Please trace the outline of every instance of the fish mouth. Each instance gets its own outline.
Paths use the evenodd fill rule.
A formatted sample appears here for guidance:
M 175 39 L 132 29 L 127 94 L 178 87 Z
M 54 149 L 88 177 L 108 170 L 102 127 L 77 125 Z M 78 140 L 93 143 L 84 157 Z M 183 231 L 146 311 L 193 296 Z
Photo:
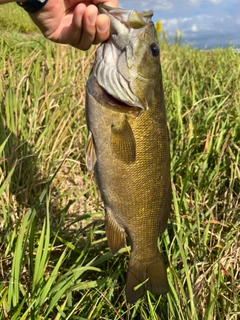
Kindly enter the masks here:
M 150 23 L 153 12 L 138 12 L 134 10 L 117 9 L 101 4 L 98 7 L 99 13 L 107 14 L 110 20 L 110 36 L 108 40 L 102 43 L 100 47 L 97 50 L 95 64 L 93 69 L 93 73 L 96 79 L 98 84 L 102 89 L 102 93 L 109 105 L 116 106 L 118 111 L 120 110 L 130 112 L 138 110 L 138 112 L 142 112 L 148 109 L 148 106 L 139 100 L 136 88 L 134 88 L 133 84 L 135 80 L 139 76 L 136 69 L 130 68 L 128 62 L 129 56 L 132 51 L 130 40 L 135 29 L 139 29 L 143 28 Z
M 128 105 L 128 104 L 122 101 L 117 99 L 113 96 L 108 93 L 107 91 L 102 88 L 103 97 L 108 104 L 112 110 L 119 112 L 128 113 L 136 113 L 140 114 L 142 110 L 143 109 L 137 106 Z
M 119 106 L 118 111 L 120 107 L 124 109 L 130 109 L 133 111 L 143 111 L 144 107 L 132 89 L 131 84 L 131 80 L 124 77 L 119 69 L 119 65 L 120 56 L 125 54 L 124 52 L 120 53 L 115 47 L 110 38 L 98 48 L 97 53 L 97 58 L 93 69 L 93 73 L 97 81 L 97 83 L 101 89 L 101 93 L 109 103 L 113 106 Z
M 136 116 L 140 115 L 143 109 L 138 107 L 140 106 L 131 105 L 127 103 L 126 102 L 116 98 L 107 92 L 103 87 L 99 85 L 97 78 L 93 75 L 91 75 L 88 80 L 87 85 L 87 89 L 91 95 L 95 97 L 95 98 L 99 103 L 100 104 L 110 110 L 121 113 L 125 113 L 132 114 Z

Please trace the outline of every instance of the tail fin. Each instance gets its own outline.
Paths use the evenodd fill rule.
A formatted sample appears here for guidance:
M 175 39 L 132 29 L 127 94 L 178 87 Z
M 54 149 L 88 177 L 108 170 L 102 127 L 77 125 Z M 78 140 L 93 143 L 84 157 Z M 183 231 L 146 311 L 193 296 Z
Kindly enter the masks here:
M 143 296 L 146 290 L 148 290 L 157 295 L 165 294 L 169 291 L 169 287 L 168 283 L 166 269 L 160 252 L 153 260 L 147 263 L 143 263 L 134 257 L 130 258 L 127 276 L 126 289 L 126 298 L 129 303 L 134 303 Z

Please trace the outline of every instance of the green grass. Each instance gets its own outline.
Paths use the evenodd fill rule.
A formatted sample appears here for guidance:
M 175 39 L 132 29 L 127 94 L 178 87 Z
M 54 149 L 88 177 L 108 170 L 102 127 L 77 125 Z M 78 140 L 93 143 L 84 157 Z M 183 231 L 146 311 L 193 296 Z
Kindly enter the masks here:
M 10 4 L 0 5 L 0 28 L 1 32 L 5 31 L 12 32 L 16 32 L 16 37 L 19 32 L 27 34 L 34 32 L 35 32 L 39 33 L 38 29 L 34 24 L 26 12 L 15 3 L 8 3 Z
M 162 63 L 166 101 L 171 139 L 173 200 L 171 217 L 167 229 L 161 237 L 160 244 L 167 262 L 170 291 L 166 296 L 157 297 L 149 293 L 134 305 L 127 305 L 124 290 L 127 264 L 130 254 L 125 250 L 113 257 L 108 246 L 104 229 L 104 210 L 91 174 L 86 171 L 84 151 L 86 140 L 86 128 L 84 114 L 85 85 L 94 57 L 93 51 L 84 53 L 65 46 L 55 45 L 36 35 L 32 37 L 4 31 L 0 39 L 0 242 L 0 319 L 168 319 L 237 320 L 240 316 L 240 251 L 239 247 L 240 207 L 240 90 L 240 56 L 235 54 L 231 48 L 204 52 L 176 45 L 162 44 Z

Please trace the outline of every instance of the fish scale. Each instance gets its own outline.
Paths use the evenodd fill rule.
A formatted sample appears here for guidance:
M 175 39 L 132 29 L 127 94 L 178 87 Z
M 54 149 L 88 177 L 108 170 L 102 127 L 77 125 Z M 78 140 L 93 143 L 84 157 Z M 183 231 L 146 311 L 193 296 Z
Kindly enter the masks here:
M 126 286 L 126 297 L 128 302 L 133 303 L 143 296 L 146 290 L 150 290 L 154 294 L 164 294 L 168 292 L 168 284 L 167 275 L 163 260 L 158 248 L 158 234 L 165 230 L 171 207 L 171 195 L 169 141 L 159 56 L 151 54 L 151 47 L 157 48 L 157 38 L 154 25 L 150 20 L 151 13 L 132 12 L 122 9 L 113 9 L 103 5 L 99 8 L 99 12 L 108 14 L 115 34 L 97 50 L 95 62 L 87 83 L 86 96 L 86 117 L 89 134 L 88 144 L 86 148 L 87 158 L 92 157 L 90 169 L 94 169 L 96 179 L 105 207 L 106 233 L 111 251 L 115 254 L 118 250 L 126 245 L 126 236 L 129 240 L 131 245 L 131 254 L 128 267 Z M 107 70 L 99 66 L 102 60 L 102 53 L 107 54 L 109 45 L 112 51 L 116 45 L 116 55 L 128 50 L 128 54 L 120 57 L 123 71 L 117 69 L 118 58 L 115 62 L 116 66 L 115 72 L 107 74 L 103 83 L 101 79 Z M 131 98 L 125 94 L 121 102 L 122 91 L 126 90 L 131 87 Z M 117 81 L 122 78 L 126 79 L 113 86 L 113 81 Z M 122 43 L 117 43 L 117 35 L 121 35 Z M 110 99 L 111 93 L 115 90 L 114 99 Z M 132 97 L 136 104 L 132 107 Z M 116 72 L 122 73 L 116 78 Z M 127 22 L 126 17 L 133 20 Z M 127 49 L 123 46 L 127 42 Z M 129 29 L 126 33 L 126 25 Z

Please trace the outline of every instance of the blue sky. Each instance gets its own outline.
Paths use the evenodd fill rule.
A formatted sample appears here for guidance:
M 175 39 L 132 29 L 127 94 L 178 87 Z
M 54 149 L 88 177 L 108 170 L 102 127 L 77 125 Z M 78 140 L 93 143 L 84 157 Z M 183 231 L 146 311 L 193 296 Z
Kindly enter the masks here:
M 119 0 L 120 4 L 120 7 L 127 9 L 135 9 L 141 11 L 150 9 L 154 11 L 153 21 L 155 22 L 159 19 L 163 22 L 163 27 L 167 32 L 170 39 L 174 37 L 176 29 L 177 29 L 183 32 L 183 43 L 188 43 L 195 47 L 202 48 L 223 47 L 230 44 L 236 47 L 240 48 L 240 0 L 129 0 Z

